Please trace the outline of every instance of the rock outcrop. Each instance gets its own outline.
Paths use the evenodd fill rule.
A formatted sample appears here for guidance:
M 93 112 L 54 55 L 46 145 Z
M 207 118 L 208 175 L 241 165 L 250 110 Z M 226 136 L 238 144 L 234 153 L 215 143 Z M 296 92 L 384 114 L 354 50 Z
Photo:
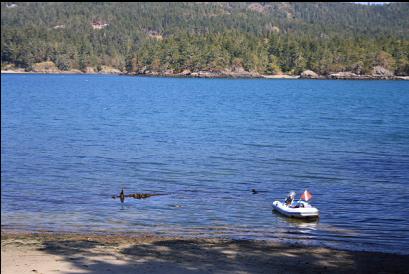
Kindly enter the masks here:
M 224 77 L 231 78 L 262 78 L 262 74 L 261 76 L 258 72 L 247 71 L 242 68 L 238 67 L 239 68 L 233 68 L 233 70 L 229 69 L 210 71 L 202 71 L 194 72 L 190 73 L 190 76 L 194 77 L 205 78 L 226 78 Z
M 120 74 L 123 73 L 119 70 L 115 68 L 108 66 L 101 66 L 101 71 L 100 69 L 99 73 L 106 74 Z
M 65 73 L 77 74 L 81 74 L 82 72 L 80 70 L 76 69 L 72 69 L 68 71 Z
M 318 74 L 311 70 L 306 70 L 301 73 L 300 78 L 307 79 L 317 79 L 319 78 Z
M 293 75 L 281 74 L 278 74 L 274 75 L 261 75 L 262 78 L 271 79 L 297 79 L 301 77 L 298 75 Z
M 216 78 L 221 77 L 221 73 L 220 72 L 204 71 L 197 71 L 199 72 L 195 72 L 191 73 L 191 76 L 195 77 L 206 78 Z
M 95 69 L 92 67 L 87 67 L 82 70 L 84 73 L 91 73 L 89 74 L 95 73 Z
M 187 76 L 191 75 L 191 71 L 188 69 L 186 69 L 184 70 L 177 75 L 183 76 Z
M 175 76 L 174 70 L 170 69 L 171 70 L 164 70 L 161 74 L 164 76 Z
M 389 70 L 381 66 L 375 66 L 372 71 L 372 76 L 380 76 L 391 77 L 395 75 Z
M 359 78 L 360 76 L 352 72 L 337 72 L 339 73 L 334 73 L 329 75 L 328 78 L 333 79 L 352 79 Z
M 56 67 L 55 63 L 54 63 L 50 61 L 45 61 L 47 62 L 42 62 L 33 64 L 32 67 L 32 72 L 41 73 L 56 73 L 61 71 Z

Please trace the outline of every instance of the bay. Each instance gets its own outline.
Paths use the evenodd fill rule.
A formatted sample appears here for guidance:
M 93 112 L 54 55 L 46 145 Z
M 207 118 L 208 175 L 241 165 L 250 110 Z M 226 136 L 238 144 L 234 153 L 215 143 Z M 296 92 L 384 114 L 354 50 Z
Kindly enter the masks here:
M 99 75 L 19 75 L 1 74 L 1 217 L 2 229 L 129 233 L 145 232 L 169 235 L 274 240 L 351 249 L 404 253 L 409 243 L 409 210 L 406 205 L 409 199 L 409 83 L 405 81 L 356 81 L 160 78 Z M 313 193 L 312 203 L 321 210 L 320 220 L 313 222 L 300 222 L 287 219 L 272 212 L 272 201 L 283 198 L 292 189 L 299 195 L 305 188 Z M 126 199 L 124 204 L 110 197 L 123 189 L 126 193 L 143 192 L 168 194 L 143 200 Z M 259 190 L 259 194 L 252 194 L 251 189 Z

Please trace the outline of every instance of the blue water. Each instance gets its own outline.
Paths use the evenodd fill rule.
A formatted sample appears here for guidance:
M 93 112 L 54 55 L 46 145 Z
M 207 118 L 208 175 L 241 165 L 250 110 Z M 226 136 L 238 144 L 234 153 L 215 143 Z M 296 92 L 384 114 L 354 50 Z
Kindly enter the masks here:
M 140 232 L 201 237 L 224 237 L 238 239 L 267 239 L 351 249 L 406 253 L 409 240 L 409 81 L 238 80 L 218 79 L 185 79 L 82 75 L 3 75 L 1 79 L 1 229 L 131 233 Z M 274 200 L 283 198 L 291 190 L 301 193 L 307 187 L 313 194 L 312 203 L 321 210 L 321 218 L 314 222 L 295 222 L 273 213 L 271 205 Z M 124 205 L 110 197 L 122 189 L 127 193 L 144 192 L 169 194 L 142 200 L 126 199 Z M 252 195 L 253 188 L 261 192 Z

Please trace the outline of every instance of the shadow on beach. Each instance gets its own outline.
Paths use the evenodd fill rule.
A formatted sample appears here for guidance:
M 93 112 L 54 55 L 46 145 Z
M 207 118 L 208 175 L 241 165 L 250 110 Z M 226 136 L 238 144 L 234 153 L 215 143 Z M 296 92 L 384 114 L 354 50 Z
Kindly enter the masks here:
M 344 251 L 314 247 L 305 247 L 258 241 L 245 241 L 214 239 L 203 240 L 199 239 L 159 239 L 155 238 L 143 239 L 134 238 L 104 241 L 100 238 L 95 240 L 90 238 L 66 239 L 49 239 L 42 242 L 42 247 L 37 250 L 54 255 L 62 256 L 64 260 L 72 264 L 74 269 L 79 269 L 83 273 L 224 273 L 353 273 L 407 273 L 408 262 L 409 256 L 378 253 Z

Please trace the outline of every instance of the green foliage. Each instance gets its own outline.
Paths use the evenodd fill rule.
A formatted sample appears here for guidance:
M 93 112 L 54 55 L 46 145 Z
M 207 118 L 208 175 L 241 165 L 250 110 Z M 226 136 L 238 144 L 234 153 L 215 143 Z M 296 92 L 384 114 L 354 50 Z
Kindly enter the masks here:
M 381 66 L 387 69 L 393 70 L 395 65 L 395 61 L 391 54 L 388 54 L 390 53 L 384 51 L 380 51 L 376 56 L 375 61 L 375 65 Z
M 55 61 L 55 63 L 58 68 L 59 69 L 65 71 L 69 70 L 71 67 L 71 63 L 70 58 L 66 55 L 58 55 L 58 56 Z
M 16 8 L 7 8 L 5 3 L 1 3 L 1 63 L 14 65 L 29 70 L 34 63 L 52 60 L 60 70 L 95 68 L 100 70 L 104 65 L 135 73 L 145 70 L 158 71 L 172 70 L 177 73 L 187 69 L 191 71 L 237 69 L 271 74 L 286 73 L 298 74 L 307 68 L 323 75 L 346 70 L 361 74 L 370 72 L 373 66 L 380 65 L 400 75 L 408 75 L 409 43 L 409 3 L 396 3 L 380 6 L 367 6 L 348 3 L 261 3 L 259 8 L 253 9 L 250 3 L 127 3 L 61 2 L 45 3 L 18 3 Z M 93 29 L 92 22 L 108 23 L 101 29 Z

